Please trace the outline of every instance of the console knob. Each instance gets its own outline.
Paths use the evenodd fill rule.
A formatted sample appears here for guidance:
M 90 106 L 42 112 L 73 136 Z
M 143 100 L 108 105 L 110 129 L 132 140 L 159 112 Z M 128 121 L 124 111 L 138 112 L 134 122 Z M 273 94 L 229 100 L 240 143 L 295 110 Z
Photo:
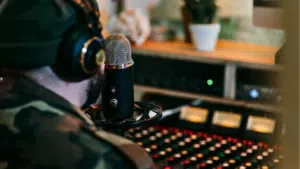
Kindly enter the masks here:
M 117 107 L 118 103 L 119 102 L 115 99 L 111 99 L 110 101 L 110 105 L 115 108 Z

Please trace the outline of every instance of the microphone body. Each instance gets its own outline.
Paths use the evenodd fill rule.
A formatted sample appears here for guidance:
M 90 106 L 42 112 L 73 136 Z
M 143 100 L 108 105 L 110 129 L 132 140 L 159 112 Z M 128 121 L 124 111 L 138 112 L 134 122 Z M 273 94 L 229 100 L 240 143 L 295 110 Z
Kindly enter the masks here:
M 106 65 L 105 68 L 105 76 L 103 93 L 102 102 L 103 109 L 105 118 L 108 120 L 121 118 L 124 119 L 128 119 L 132 118 L 134 111 L 134 100 L 133 67 L 133 61 L 130 65 L 125 67 L 121 66 L 118 69 L 116 66 L 112 66 Z
M 129 40 L 125 36 L 121 35 L 110 35 L 105 41 L 104 46 L 106 58 L 105 62 L 104 79 L 104 84 L 102 94 L 102 100 L 103 114 L 106 120 L 116 122 L 133 118 L 134 110 L 134 92 L 133 67 L 134 63 L 132 59 L 131 52 L 131 46 Z

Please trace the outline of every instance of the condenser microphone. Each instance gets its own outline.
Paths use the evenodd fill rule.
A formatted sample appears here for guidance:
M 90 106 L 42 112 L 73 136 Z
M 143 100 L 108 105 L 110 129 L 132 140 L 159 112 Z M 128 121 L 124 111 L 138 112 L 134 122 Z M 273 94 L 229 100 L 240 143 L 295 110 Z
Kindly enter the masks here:
M 104 84 L 102 94 L 102 102 L 103 114 L 106 120 L 115 121 L 120 121 L 132 118 L 134 111 L 134 90 L 133 67 L 134 63 L 131 54 L 131 48 L 129 40 L 123 35 L 118 34 L 116 35 L 112 35 L 106 38 L 104 45 L 105 53 L 106 57 L 104 75 Z
M 99 104 L 91 105 L 85 112 L 94 122 L 96 126 L 100 127 L 105 130 L 109 130 L 118 133 L 122 133 L 128 129 L 133 127 L 149 125 L 159 121 L 162 116 L 162 109 L 157 105 L 150 103 L 134 101 L 134 78 L 133 74 L 134 62 L 131 55 L 131 46 L 129 40 L 125 36 L 117 34 L 118 35 L 111 35 L 105 39 L 104 45 L 105 55 L 105 62 L 103 86 L 101 97 L 101 103 Z

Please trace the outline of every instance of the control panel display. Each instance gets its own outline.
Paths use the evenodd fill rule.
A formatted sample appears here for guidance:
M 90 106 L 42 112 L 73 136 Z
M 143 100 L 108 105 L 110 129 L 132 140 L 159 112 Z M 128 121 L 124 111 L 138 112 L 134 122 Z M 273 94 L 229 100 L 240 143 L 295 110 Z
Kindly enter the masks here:
M 247 130 L 258 132 L 260 133 L 271 134 L 274 132 L 276 122 L 275 121 L 275 120 L 269 118 L 254 116 L 249 116 L 247 123 Z
M 222 127 L 231 128 L 239 128 L 241 124 L 242 116 L 239 114 L 231 112 L 219 111 L 215 111 L 214 114 L 212 121 L 213 125 L 217 125 Z
M 205 123 L 207 120 L 208 113 L 209 113 L 208 109 L 198 107 L 186 106 L 182 108 L 180 114 L 180 118 L 181 120 L 185 120 L 190 122 L 199 123 Z

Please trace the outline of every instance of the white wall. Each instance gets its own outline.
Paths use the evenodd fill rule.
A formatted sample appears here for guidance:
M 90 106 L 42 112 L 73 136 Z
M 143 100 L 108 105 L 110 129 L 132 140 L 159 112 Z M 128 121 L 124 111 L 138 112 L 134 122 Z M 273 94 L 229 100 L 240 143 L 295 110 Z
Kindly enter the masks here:
M 223 17 L 252 17 L 253 9 L 253 0 L 217 0 L 217 3 L 219 7 L 219 15 Z
M 154 19 L 167 19 L 176 20 L 180 20 L 182 19 L 181 6 L 182 5 L 181 0 L 161 0 L 159 4 L 155 6 L 151 13 L 151 17 Z

